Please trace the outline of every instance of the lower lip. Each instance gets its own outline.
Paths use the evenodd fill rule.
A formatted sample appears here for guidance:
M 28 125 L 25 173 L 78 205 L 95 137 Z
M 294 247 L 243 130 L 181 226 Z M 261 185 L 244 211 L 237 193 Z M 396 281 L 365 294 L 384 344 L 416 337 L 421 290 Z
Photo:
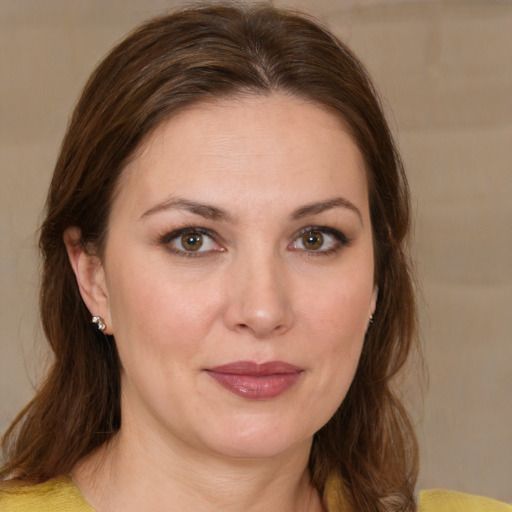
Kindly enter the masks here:
M 225 373 L 221 373 L 213 371 L 207 371 L 208 375 L 218 382 L 222 386 L 233 393 L 246 399 L 261 400 L 274 398 L 284 393 L 295 384 L 300 377 L 301 372 L 286 373 L 266 375 L 245 375 Z

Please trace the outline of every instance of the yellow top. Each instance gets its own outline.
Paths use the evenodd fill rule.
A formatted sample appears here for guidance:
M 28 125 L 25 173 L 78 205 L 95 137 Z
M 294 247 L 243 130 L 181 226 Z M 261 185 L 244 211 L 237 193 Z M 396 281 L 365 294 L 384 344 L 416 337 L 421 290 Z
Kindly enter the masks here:
M 0 490 L 0 512 L 95 512 L 77 487 L 68 476 L 63 476 L 38 485 L 21 487 L 17 486 L 4 490 Z
M 35 486 L 17 487 L 6 490 L 0 492 L 0 512 L 94 512 L 93 508 L 86 500 L 78 488 L 69 477 L 61 477 Z M 452 491 L 438 490 L 420 491 L 418 512 L 512 512 L 512 506 L 491 499 Z M 337 512 L 331 508 L 328 512 Z
M 439 490 L 426 490 L 420 492 L 418 512 L 512 512 L 512 506 L 489 498 L 471 495 L 453 491 Z

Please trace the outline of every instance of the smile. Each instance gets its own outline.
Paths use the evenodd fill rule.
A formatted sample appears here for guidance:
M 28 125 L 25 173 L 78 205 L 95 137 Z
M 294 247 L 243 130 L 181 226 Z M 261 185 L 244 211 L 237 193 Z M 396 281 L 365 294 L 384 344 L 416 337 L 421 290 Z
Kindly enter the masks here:
M 274 398 L 282 394 L 295 384 L 303 372 L 302 368 L 280 361 L 274 361 L 262 364 L 249 361 L 238 361 L 206 370 L 209 376 L 226 389 L 237 395 L 247 399 L 257 400 L 261 400 Z

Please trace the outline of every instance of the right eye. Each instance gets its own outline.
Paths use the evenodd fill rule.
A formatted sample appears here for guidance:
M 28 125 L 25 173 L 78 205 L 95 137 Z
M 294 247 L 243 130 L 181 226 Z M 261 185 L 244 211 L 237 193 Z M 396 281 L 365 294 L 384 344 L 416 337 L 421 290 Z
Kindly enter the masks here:
M 175 253 L 186 257 L 190 256 L 201 255 L 210 252 L 221 252 L 225 250 L 215 241 L 214 236 L 206 230 L 199 228 L 189 228 L 175 231 L 164 236 L 162 242 Z

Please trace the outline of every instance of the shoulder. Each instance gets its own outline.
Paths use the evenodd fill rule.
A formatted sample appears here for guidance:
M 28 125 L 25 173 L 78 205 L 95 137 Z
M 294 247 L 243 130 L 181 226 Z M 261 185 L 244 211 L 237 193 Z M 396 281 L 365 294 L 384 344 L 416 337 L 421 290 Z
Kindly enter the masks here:
M 454 491 L 440 490 L 427 490 L 420 492 L 418 512 L 512 512 L 512 506 L 492 499 L 483 497 L 466 494 Z
M 4 486 L 0 489 L 0 512 L 95 512 L 85 499 L 69 477 L 60 477 L 41 484 L 21 486 L 20 485 Z

